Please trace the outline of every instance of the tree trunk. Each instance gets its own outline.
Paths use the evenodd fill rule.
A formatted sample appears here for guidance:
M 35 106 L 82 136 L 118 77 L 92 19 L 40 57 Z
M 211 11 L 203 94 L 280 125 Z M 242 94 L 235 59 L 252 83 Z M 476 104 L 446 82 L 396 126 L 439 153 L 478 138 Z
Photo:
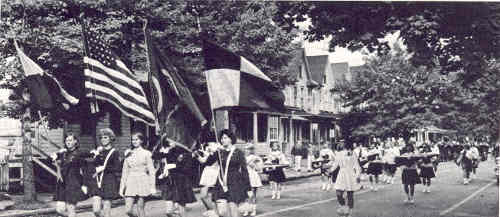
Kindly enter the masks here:
M 23 137 L 22 150 L 23 176 L 23 183 L 24 195 L 23 199 L 25 202 L 34 201 L 36 198 L 36 193 L 34 179 L 35 179 L 33 169 L 32 154 L 31 145 L 32 141 L 31 136 L 32 132 L 27 125 L 23 119 L 22 128 Z

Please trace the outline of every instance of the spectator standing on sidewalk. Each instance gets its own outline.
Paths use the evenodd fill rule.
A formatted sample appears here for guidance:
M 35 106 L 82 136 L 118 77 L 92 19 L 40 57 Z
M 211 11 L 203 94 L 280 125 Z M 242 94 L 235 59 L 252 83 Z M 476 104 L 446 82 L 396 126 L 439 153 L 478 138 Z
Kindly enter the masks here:
M 303 144 L 301 140 L 299 140 L 294 146 L 291 151 L 291 154 L 294 158 L 294 162 L 295 170 L 298 172 L 300 172 L 301 168 L 301 161 L 303 157 Z
M 135 215 L 133 211 L 133 206 L 136 202 L 137 214 L 138 217 L 145 217 L 145 203 L 144 198 L 156 192 L 155 183 L 155 170 L 153 165 L 152 154 L 151 152 L 143 148 L 144 142 L 144 134 L 137 132 L 132 134 L 131 147 L 125 151 L 125 158 L 123 164 L 122 173 L 119 192 L 121 196 L 125 198 L 125 204 L 126 214 L 131 217 Z
M 308 141 L 307 146 L 303 147 L 306 149 L 307 157 L 306 155 L 307 161 L 307 166 L 306 164 L 307 170 L 307 172 L 312 172 L 313 168 L 312 167 L 312 162 L 314 158 L 314 153 L 318 151 L 317 149 L 318 149 L 316 144 L 313 144 L 309 142 Z

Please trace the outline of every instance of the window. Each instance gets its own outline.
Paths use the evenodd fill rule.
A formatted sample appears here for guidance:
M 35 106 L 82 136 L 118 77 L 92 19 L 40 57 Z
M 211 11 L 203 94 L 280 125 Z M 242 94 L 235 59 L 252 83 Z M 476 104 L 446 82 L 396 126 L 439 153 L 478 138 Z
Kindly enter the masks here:
M 240 139 L 244 141 L 249 141 L 249 142 L 253 140 L 253 114 L 249 113 L 239 113 L 233 116 L 235 121 L 234 121 L 236 125 L 236 131 L 235 133 L 238 139 Z
M 293 99 L 293 105 L 297 107 L 298 107 L 298 100 L 297 95 L 298 93 L 297 88 L 295 85 L 293 88 L 293 96 L 294 94 Z
M 304 98 L 305 92 L 304 91 L 304 87 L 301 87 L 300 100 L 301 100 L 300 105 L 300 107 L 304 107 Z
M 313 101 L 312 88 L 308 88 L 308 93 L 307 102 L 308 106 L 306 106 L 310 109 L 314 108 L 313 107 L 313 103 L 314 103 Z
M 269 131 L 270 141 L 278 141 L 279 139 L 279 117 L 277 116 L 269 116 Z
M 258 142 L 267 142 L 268 129 L 268 125 L 267 114 L 258 114 L 258 125 L 257 123 L 258 129 Z

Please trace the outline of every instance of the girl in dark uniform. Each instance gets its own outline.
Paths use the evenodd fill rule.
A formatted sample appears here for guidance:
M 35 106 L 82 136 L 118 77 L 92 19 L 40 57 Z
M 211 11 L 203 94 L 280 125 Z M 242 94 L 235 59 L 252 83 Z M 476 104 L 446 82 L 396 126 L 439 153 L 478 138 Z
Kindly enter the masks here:
M 414 203 L 414 197 L 415 185 L 421 183 L 421 181 L 417 171 L 416 160 L 414 156 L 414 152 L 415 150 L 412 144 L 408 144 L 408 145 L 404 147 L 401 151 L 401 156 L 404 159 L 401 166 L 402 170 L 402 183 L 407 197 L 404 201 L 405 203 L 409 202 L 410 203 Z
M 223 148 L 217 151 L 217 160 L 219 163 L 221 170 L 217 183 L 214 189 L 214 198 L 217 202 L 218 210 L 222 216 L 241 217 L 238 207 L 241 203 L 245 202 L 248 198 L 253 196 L 253 193 L 251 189 L 246 160 L 244 152 L 236 148 L 234 145 L 236 138 L 231 131 L 225 129 L 220 132 L 219 138 Z M 227 201 L 227 205 L 222 201 Z M 230 215 L 226 215 L 228 211 Z
M 269 175 L 269 181 L 271 186 L 272 192 L 272 199 L 280 199 L 281 197 L 281 183 L 285 181 L 286 179 L 282 166 L 278 168 L 275 168 L 266 173 Z M 280 150 L 279 144 L 276 142 L 271 142 L 271 152 L 268 157 L 267 160 L 266 164 L 271 164 L 275 165 L 284 164 L 288 164 L 288 161 L 287 161 L 285 156 Z
M 424 188 L 423 190 L 424 194 L 425 192 L 429 193 L 430 192 L 431 178 L 433 178 L 435 177 L 435 173 L 433 164 L 430 157 L 425 157 L 424 156 L 422 165 L 420 167 L 420 176 L 422 177 L 423 181 Z
M 55 161 L 58 172 L 58 176 L 54 198 L 56 202 L 56 212 L 64 216 L 74 217 L 76 216 L 75 207 L 78 202 L 86 199 L 87 187 L 83 182 L 82 174 L 79 172 L 85 165 L 85 157 L 90 154 L 78 150 L 79 146 L 78 140 L 73 133 L 67 133 L 65 140 L 65 148 L 52 155 L 52 159 Z
M 158 160 L 163 160 L 164 162 L 163 168 L 160 169 L 161 173 L 158 178 L 159 187 L 162 192 L 162 197 L 166 202 L 166 215 L 169 217 L 174 216 L 176 212 L 182 217 L 186 216 L 185 209 L 186 204 L 195 202 L 196 200 L 191 180 L 192 174 L 192 167 L 193 159 L 192 154 L 185 149 L 165 140 L 162 147 L 157 152 L 153 153 L 153 159 Z
M 95 162 L 96 166 L 95 173 L 92 177 L 97 180 L 97 189 L 94 190 L 94 205 L 93 203 L 94 213 L 96 216 L 111 217 L 111 200 L 119 198 L 119 184 L 120 186 L 119 174 L 122 168 L 118 151 L 113 148 L 114 142 L 116 137 L 113 131 L 107 127 L 103 129 L 100 129 L 98 133 L 102 148 L 98 149 L 97 156 Z
M 472 158 L 473 160 L 473 154 L 470 148 L 470 146 L 471 145 L 467 144 L 464 146 L 464 150 L 462 150 L 458 158 L 456 163 L 462 167 L 463 171 L 463 179 L 464 177 L 463 184 L 465 185 L 469 184 L 470 180 L 470 175 L 472 171 L 473 167 L 473 163 Z

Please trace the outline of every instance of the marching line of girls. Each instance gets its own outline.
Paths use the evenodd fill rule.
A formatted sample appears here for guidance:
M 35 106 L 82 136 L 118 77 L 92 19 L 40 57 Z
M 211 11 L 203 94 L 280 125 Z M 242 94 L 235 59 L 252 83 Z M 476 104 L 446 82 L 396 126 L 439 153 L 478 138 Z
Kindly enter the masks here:
M 208 210 L 202 214 L 209 217 L 224 216 L 239 217 L 241 214 L 255 216 L 257 209 L 257 189 L 263 185 L 259 175 L 264 167 L 271 168 L 264 172 L 268 174 L 272 193 L 271 199 L 281 199 L 281 184 L 286 178 L 282 167 L 275 167 L 271 165 L 289 164 L 286 156 L 281 152 L 279 143 L 271 142 L 271 152 L 264 160 L 255 154 L 255 146 L 248 145 L 245 152 L 235 147 L 235 136 L 228 130 L 222 130 L 219 136 L 220 142 L 206 140 L 198 152 L 193 152 L 169 143 L 165 141 L 163 145 L 152 153 L 144 148 L 144 136 L 140 133 L 133 133 L 130 147 L 126 152 L 122 165 L 119 158 L 119 153 L 115 149 L 115 135 L 110 128 L 99 130 L 99 144 L 96 149 L 89 152 L 79 150 L 78 137 L 71 133 L 66 133 L 64 148 L 52 156 L 58 172 L 58 177 L 54 199 L 57 203 L 57 213 L 66 216 L 76 216 L 75 207 L 77 203 L 90 197 L 93 201 L 93 213 L 99 217 L 111 217 L 111 199 L 125 198 L 125 215 L 145 217 L 144 198 L 155 193 L 157 181 L 165 204 L 167 216 L 186 216 L 185 205 L 196 201 L 191 178 L 193 160 L 197 159 L 204 167 L 199 184 L 201 188 L 200 200 Z M 411 156 L 421 153 L 429 152 L 434 153 L 440 151 L 434 147 L 423 146 L 421 150 L 416 150 L 411 142 L 401 149 L 401 145 L 396 142 L 386 142 L 383 146 L 373 145 L 367 149 L 354 143 L 338 144 L 331 148 L 325 142 L 316 157 L 322 161 L 321 167 L 321 190 L 328 191 L 333 186 L 336 191 L 340 207 L 338 211 L 341 215 L 352 215 L 354 205 L 353 192 L 362 188 L 360 180 L 361 173 L 369 173 L 370 189 L 377 191 L 380 177 L 382 182 L 394 184 L 394 174 L 398 166 L 402 169 L 401 179 L 406 196 L 405 202 L 414 203 L 415 184 L 424 183 L 424 192 L 430 192 L 431 179 L 436 177 L 436 159 L 420 158 L 424 161 L 409 161 L 399 164 L 395 159 L 400 156 Z M 461 154 L 460 164 L 464 169 L 464 184 L 474 169 L 473 160 L 478 158 L 476 152 L 466 145 Z M 161 161 L 163 166 L 157 170 L 153 166 L 153 159 Z M 367 161 L 368 156 L 376 157 Z M 347 204 L 343 195 L 347 195 Z M 366 170 L 361 169 L 364 164 Z

